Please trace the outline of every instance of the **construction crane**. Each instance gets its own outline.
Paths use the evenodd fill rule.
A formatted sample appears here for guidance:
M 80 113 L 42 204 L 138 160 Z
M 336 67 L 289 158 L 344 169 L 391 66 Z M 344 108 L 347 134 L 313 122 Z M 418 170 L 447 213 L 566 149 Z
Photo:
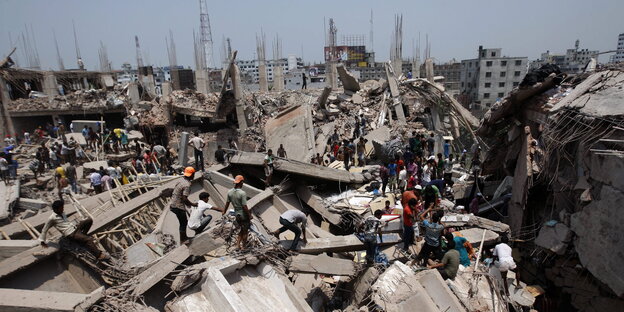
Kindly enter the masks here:
M 207 6 L 206 0 L 199 0 L 200 8 L 200 41 L 203 46 L 203 56 L 205 61 L 204 63 L 206 68 L 213 68 L 214 64 L 213 55 L 213 42 L 210 23 Z

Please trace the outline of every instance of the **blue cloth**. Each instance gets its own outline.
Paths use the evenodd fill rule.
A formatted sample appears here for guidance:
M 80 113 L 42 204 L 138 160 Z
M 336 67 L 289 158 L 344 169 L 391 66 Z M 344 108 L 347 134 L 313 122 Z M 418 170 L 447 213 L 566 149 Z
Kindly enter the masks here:
M 398 173 L 396 171 L 397 169 L 397 165 L 393 163 L 392 163 L 388 165 L 389 172 L 389 176 L 394 176 Z
M 444 228 L 444 226 L 440 225 L 442 224 L 429 222 L 428 220 L 424 220 L 423 223 L 424 228 L 425 226 L 425 242 L 431 246 L 436 247 L 440 246 L 440 236 Z
M 450 143 L 444 143 L 443 149 L 444 153 L 444 157 L 447 158 L 449 157 L 450 153 Z
M 464 246 L 464 243 L 467 242 L 467 239 L 463 237 L 456 236 L 455 238 L 454 236 L 455 247 L 455 251 L 456 249 L 459 253 L 460 257 L 459 258 L 461 264 L 466 267 L 470 266 L 470 261 L 467 250 Z

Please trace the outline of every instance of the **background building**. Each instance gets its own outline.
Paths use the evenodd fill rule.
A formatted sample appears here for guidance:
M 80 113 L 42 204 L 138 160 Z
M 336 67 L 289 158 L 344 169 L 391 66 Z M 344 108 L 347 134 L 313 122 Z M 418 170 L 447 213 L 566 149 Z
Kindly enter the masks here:
M 530 68 L 533 69 L 538 68 L 545 64 L 553 64 L 558 66 L 561 70 L 561 71 L 569 74 L 573 74 L 582 72 L 589 61 L 593 58 L 597 58 L 599 51 L 595 50 L 591 51 L 587 49 L 579 49 L 580 41 L 576 40 L 574 49 L 567 49 L 565 54 L 551 54 L 549 50 L 541 54 L 540 59 L 531 62 Z
M 624 33 L 620 33 L 618 37 L 618 40 L 616 52 L 611 58 L 611 62 L 616 63 L 620 62 L 624 62 Z
M 502 48 L 493 48 L 485 49 L 481 46 L 479 46 L 477 59 L 461 60 L 460 88 L 461 92 L 460 98 L 464 105 L 472 105 L 473 110 L 480 110 L 489 107 L 498 100 L 503 98 L 511 91 L 518 86 L 526 74 L 528 65 L 528 57 L 512 57 L 502 56 Z

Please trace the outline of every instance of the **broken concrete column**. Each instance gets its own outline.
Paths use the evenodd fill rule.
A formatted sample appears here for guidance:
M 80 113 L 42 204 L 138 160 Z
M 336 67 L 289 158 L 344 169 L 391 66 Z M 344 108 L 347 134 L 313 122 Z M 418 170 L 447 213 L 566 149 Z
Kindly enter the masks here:
M 58 89 L 58 83 L 56 78 L 53 72 L 45 72 L 43 76 L 43 91 L 46 95 L 51 97 L 59 94 Z
M 283 91 L 284 89 L 284 78 L 283 69 L 276 61 L 276 65 L 273 68 L 273 91 Z
M 7 134 L 11 134 L 15 133 L 15 131 L 12 120 L 8 112 L 8 108 L 11 102 L 11 100 L 6 86 L 6 81 L 0 76 L 0 137 L 5 138 Z
M 324 110 L 326 110 L 327 109 L 326 104 L 329 96 L 332 90 L 332 88 L 330 87 L 325 87 L 321 95 L 318 100 L 319 107 Z
M 171 82 L 163 82 L 162 85 L 161 90 L 163 98 L 164 97 L 168 96 L 172 91 L 172 87 Z
M 258 67 L 259 83 L 259 90 L 262 92 L 268 92 L 268 82 L 267 78 L 266 65 L 264 61 L 260 59 Z
M 204 94 L 208 94 L 209 92 L 209 84 L 207 71 L 203 69 L 197 69 L 195 72 L 196 86 L 196 90 L 201 93 Z
M 330 61 L 326 63 L 326 71 L 325 71 L 327 86 L 333 89 L 335 89 L 338 87 L 337 80 L 336 63 L 331 61 Z
M 186 167 L 188 163 L 188 151 L 189 133 L 187 132 L 182 132 L 180 138 L 178 149 L 178 153 L 179 157 L 178 161 L 179 163 L 182 167 Z
M 336 66 L 336 69 L 342 84 L 345 91 L 349 91 L 356 92 L 360 90 L 360 86 L 356 78 L 350 73 L 349 73 L 342 63 Z
M 232 86 L 234 94 L 236 105 L 236 110 L 237 118 L 239 126 L 239 130 L 243 131 L 247 129 L 247 123 L 244 105 L 244 101 L 242 91 L 242 84 L 240 76 L 240 68 L 235 64 L 231 64 L 232 67 L 230 73 L 232 81 Z
M 132 82 L 128 84 L 128 96 L 131 104 L 137 104 L 140 100 L 140 96 L 139 92 L 138 85 L 137 83 Z

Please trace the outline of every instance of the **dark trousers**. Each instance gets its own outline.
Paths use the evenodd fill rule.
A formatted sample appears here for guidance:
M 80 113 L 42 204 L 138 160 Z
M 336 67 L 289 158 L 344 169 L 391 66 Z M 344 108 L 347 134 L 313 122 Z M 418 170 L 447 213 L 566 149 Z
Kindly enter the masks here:
M 382 194 L 385 194 L 385 191 L 388 184 L 388 179 L 386 178 L 387 179 L 382 179 L 382 189 L 381 187 Z
M 179 231 L 181 236 L 180 238 L 181 240 L 185 240 L 187 238 L 186 233 L 186 229 L 188 222 L 186 211 L 183 209 L 178 208 L 170 207 L 170 210 L 175 214 L 178 219 L 179 223 Z
M 200 225 L 198 228 L 194 229 L 196 235 L 197 234 L 198 234 L 204 231 L 204 230 L 211 221 L 212 220 L 212 216 L 208 215 L 209 216 L 204 216 L 200 221 Z
M 346 154 L 344 156 L 344 165 L 346 170 L 348 171 L 350 167 L 349 164 L 351 156 Z
M 410 226 L 403 224 L 403 234 L 404 250 L 408 250 L 408 249 L 414 242 L 414 231 L 413 226 Z
M 285 232 L 283 231 L 289 230 L 295 233 L 295 237 L 291 245 L 290 249 L 293 250 L 297 248 L 300 239 L 301 233 L 301 229 L 296 225 L 281 217 L 280 217 L 279 221 L 282 226 L 278 231 L 280 233 Z
M 90 251 L 97 257 L 100 257 L 101 252 L 95 244 L 94 239 L 86 234 L 89 230 L 92 225 L 93 220 L 89 218 L 79 222 L 77 225 L 77 229 L 71 234 L 66 237 L 84 246 Z
M 438 258 L 440 253 L 440 246 L 434 246 L 430 245 L 425 242 L 417 258 L 418 261 L 425 260 L 429 259 L 430 254 L 433 252 L 435 258 Z
M 364 239 L 363 243 L 366 251 L 366 259 L 367 263 L 372 263 L 374 262 L 377 249 L 377 241 L 375 236 L 369 238 L 368 237 Z
M 445 280 L 449 278 L 449 277 L 446 272 L 444 268 L 437 268 L 438 271 L 442 277 L 443 280 Z
M 203 151 L 195 149 L 194 148 L 194 152 L 195 164 L 196 170 L 204 170 L 204 162 Z

